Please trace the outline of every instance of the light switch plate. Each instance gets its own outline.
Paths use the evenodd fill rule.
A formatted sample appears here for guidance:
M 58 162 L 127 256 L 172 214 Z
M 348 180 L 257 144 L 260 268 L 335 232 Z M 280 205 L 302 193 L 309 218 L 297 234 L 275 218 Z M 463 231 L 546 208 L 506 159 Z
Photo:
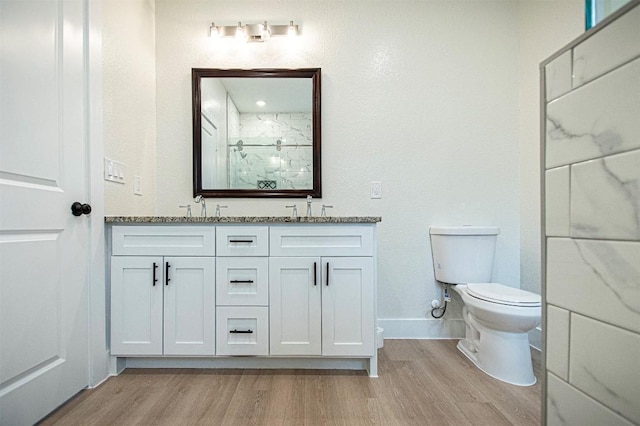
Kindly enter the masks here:
M 104 179 L 107 181 L 123 184 L 125 183 L 125 167 L 123 163 L 104 157 Z

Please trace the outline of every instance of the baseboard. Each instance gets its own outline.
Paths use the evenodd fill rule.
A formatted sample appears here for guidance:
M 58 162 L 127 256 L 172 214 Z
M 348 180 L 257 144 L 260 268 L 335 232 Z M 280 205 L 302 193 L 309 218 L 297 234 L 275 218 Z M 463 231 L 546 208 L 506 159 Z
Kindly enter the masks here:
M 378 319 L 377 323 L 378 327 L 382 327 L 384 330 L 383 335 L 384 339 L 447 339 L 460 338 L 464 337 L 465 331 L 464 321 L 461 319 L 434 319 L 416 318 L 414 319 Z
M 539 351 L 541 351 L 542 345 L 542 331 L 540 326 L 539 326 L 532 330 L 528 333 L 530 346 Z
M 205 369 L 319 369 L 364 370 L 369 370 L 370 358 L 291 358 L 269 357 L 256 357 L 246 356 L 233 357 L 215 356 L 217 357 L 203 358 L 195 357 L 191 358 L 167 357 L 163 358 L 141 357 L 118 358 L 126 363 L 126 368 L 182 368 Z

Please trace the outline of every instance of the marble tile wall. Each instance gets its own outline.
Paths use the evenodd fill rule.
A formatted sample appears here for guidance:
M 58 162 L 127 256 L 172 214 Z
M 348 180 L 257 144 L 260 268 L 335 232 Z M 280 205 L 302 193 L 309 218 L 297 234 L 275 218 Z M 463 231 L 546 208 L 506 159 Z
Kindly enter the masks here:
M 309 188 L 313 187 L 312 119 L 311 114 L 301 113 L 287 113 L 255 114 L 243 113 L 239 114 L 237 139 L 242 140 L 242 149 L 238 148 L 236 139 L 230 140 L 230 184 L 232 189 L 255 189 L 260 181 L 274 181 L 277 189 L 292 189 Z
M 640 265 L 640 2 L 636 2 L 625 14 L 581 42 L 570 47 L 545 66 L 545 200 L 544 217 L 546 241 L 545 314 L 546 366 L 545 419 L 548 425 L 596 424 L 617 425 L 640 424 Z

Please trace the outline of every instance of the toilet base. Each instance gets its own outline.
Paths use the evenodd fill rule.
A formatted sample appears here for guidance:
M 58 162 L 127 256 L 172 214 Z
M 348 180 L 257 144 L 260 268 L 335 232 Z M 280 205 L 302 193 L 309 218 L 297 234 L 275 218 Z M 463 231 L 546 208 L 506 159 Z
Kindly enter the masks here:
M 484 331 L 481 335 L 480 342 L 473 342 L 466 338 L 459 341 L 456 347 L 482 371 L 492 377 L 510 384 L 520 386 L 530 386 L 536 384 L 536 377 L 534 376 L 527 334 L 518 334 Z M 496 340 L 502 340 L 504 344 L 507 339 L 506 345 L 496 344 Z M 495 336 L 494 333 L 500 334 L 508 336 Z M 493 337 L 487 334 L 494 334 Z

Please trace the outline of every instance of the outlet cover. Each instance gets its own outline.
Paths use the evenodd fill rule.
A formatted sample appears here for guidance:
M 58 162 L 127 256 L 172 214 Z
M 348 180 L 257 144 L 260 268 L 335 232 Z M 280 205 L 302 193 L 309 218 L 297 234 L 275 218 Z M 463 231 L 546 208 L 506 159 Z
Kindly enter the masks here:
M 382 197 L 382 189 L 381 182 L 379 182 L 373 181 L 375 182 L 371 182 L 370 197 L 372 199 L 381 199 Z

